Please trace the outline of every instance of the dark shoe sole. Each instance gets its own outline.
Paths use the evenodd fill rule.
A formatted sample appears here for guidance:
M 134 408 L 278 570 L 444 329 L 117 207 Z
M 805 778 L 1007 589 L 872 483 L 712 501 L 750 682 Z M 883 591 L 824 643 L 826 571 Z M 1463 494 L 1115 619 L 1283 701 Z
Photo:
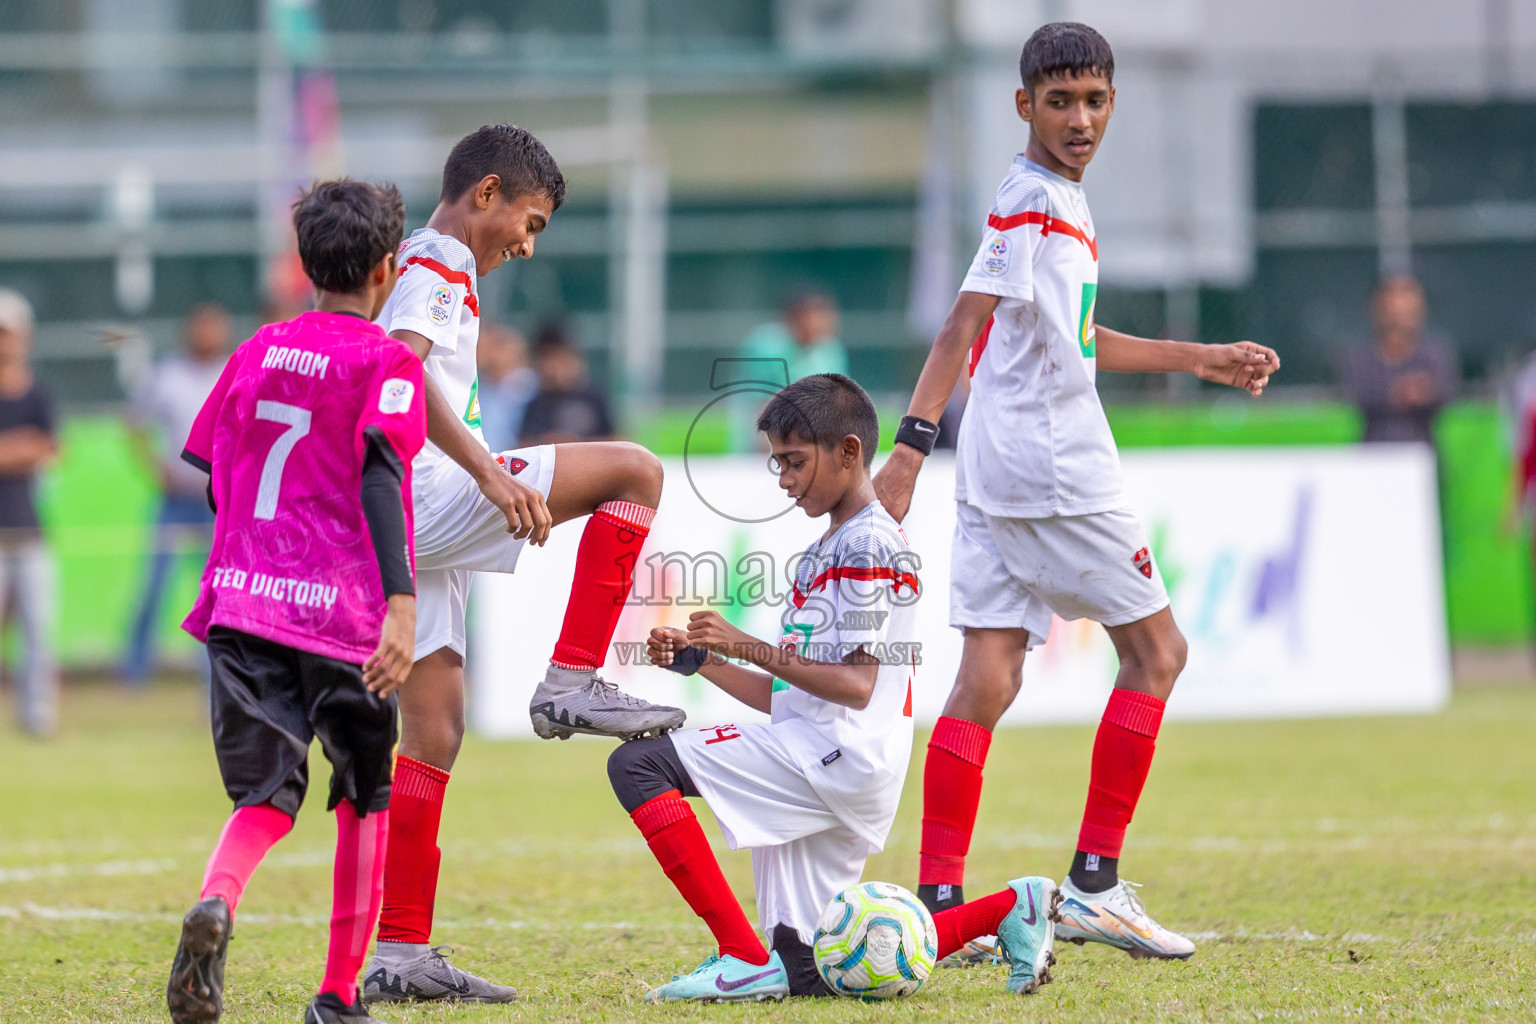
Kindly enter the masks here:
M 592 727 L 571 726 L 551 721 L 543 716 L 532 716 L 532 724 L 536 735 L 542 739 L 568 739 L 577 734 L 619 739 L 626 742 L 637 739 L 660 736 L 681 728 L 683 723 L 659 725 L 640 730 L 609 731 Z
M 171 1020 L 176 1024 L 214 1024 L 222 1013 L 224 968 L 229 935 L 229 920 L 215 911 L 209 901 L 194 906 L 184 918 L 182 933 L 167 989 L 167 1002 Z
M 369 1006 L 384 1004 L 470 1004 L 503 1005 L 519 1002 L 519 997 L 515 991 L 511 996 L 504 998 L 465 996 L 452 993 L 436 997 L 410 995 L 402 996 L 390 994 L 365 994 L 360 997 L 364 1005 Z

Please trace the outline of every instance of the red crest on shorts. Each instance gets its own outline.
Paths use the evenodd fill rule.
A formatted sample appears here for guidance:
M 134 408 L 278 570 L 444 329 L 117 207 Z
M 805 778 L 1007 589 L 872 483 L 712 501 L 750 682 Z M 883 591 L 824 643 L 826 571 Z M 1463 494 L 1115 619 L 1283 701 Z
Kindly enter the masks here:
M 502 458 L 501 460 L 511 475 L 516 475 L 526 468 L 528 464 L 526 460 L 519 458 L 512 458 L 508 459 Z
M 1150 579 L 1152 575 L 1152 565 L 1148 547 L 1142 547 L 1133 554 L 1132 560 L 1143 576 Z

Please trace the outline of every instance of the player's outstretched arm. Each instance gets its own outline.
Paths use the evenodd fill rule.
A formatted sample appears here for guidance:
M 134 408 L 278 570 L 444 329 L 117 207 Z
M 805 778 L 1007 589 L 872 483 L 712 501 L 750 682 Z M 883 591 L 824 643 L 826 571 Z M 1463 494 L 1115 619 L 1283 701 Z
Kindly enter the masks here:
M 936 426 L 965 365 L 969 349 L 995 311 L 1000 300 L 998 296 L 962 291 L 958 296 L 927 356 L 908 409 L 908 416 Z M 927 453 L 899 440 L 890 456 L 873 478 L 876 495 L 893 519 L 901 522 L 909 509 L 915 482 Z
M 851 653 L 840 663 L 817 661 L 754 638 L 733 626 L 716 611 L 702 611 L 691 613 L 687 636 L 689 645 L 725 657 L 746 661 L 763 669 L 769 674 L 822 699 L 858 710 L 866 707 L 873 693 L 879 662 L 862 650 Z M 711 669 L 740 667 L 712 663 L 701 670 L 712 682 Z
M 1097 325 L 1096 330 L 1097 365 L 1099 369 L 1111 372 L 1186 372 L 1205 380 L 1246 390 L 1256 397 L 1261 394 L 1271 375 L 1280 369 L 1280 359 L 1273 349 L 1248 341 L 1219 345 L 1211 345 L 1134 337 Z
M 470 474 L 483 494 L 506 516 L 508 532 L 542 546 L 554 524 L 545 499 L 537 489 L 521 482 L 505 471 L 490 452 L 480 445 L 452 408 L 430 375 L 426 375 L 424 380 L 429 440 Z M 396 330 L 390 336 L 408 344 L 420 359 L 425 360 L 432 347 L 431 340 L 414 331 Z

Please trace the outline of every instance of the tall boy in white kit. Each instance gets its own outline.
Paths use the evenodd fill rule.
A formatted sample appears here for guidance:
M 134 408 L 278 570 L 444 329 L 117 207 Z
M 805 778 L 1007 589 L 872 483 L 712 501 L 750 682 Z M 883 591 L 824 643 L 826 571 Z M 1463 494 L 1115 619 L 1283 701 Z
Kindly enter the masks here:
M 1053 23 L 1036 30 L 1022 49 L 1016 107 L 1031 134 L 998 189 L 979 250 L 926 361 L 891 457 L 873 481 L 881 500 L 896 521 L 905 517 L 919 470 L 937 435 L 937 421 L 962 369 L 969 366 L 972 390 L 957 449 L 957 519 L 951 573 L 951 624 L 965 631 L 962 660 L 953 690 L 930 739 L 924 775 L 924 811 L 919 894 L 935 912 L 964 902 L 961 886 L 981 789 L 981 771 L 995 725 L 1019 692 L 1026 650 L 1046 641 L 1054 614 L 1104 624 L 1121 663 L 1094 745 L 1088 797 L 1070 874 L 1063 884 L 1061 938 L 1108 943 L 1138 956 L 1188 958 L 1195 946 L 1154 922 L 1117 870 L 1122 843 L 1148 773 L 1163 709 L 1187 655 L 1144 530 L 1128 506 L 1116 447 L 1095 387 L 1095 370 L 1189 373 L 1259 395 L 1280 361 L 1272 350 L 1249 342 L 1203 345 L 1131 337 L 1095 324 L 1099 249 L 1081 182 L 1114 109 L 1113 55 L 1105 39 L 1085 24 Z

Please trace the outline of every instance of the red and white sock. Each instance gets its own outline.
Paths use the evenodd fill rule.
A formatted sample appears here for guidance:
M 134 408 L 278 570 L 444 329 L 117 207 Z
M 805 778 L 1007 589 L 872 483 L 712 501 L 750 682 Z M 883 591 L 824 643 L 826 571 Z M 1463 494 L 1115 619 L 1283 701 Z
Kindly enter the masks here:
M 963 948 L 967 942 L 985 936 L 996 935 L 1003 920 L 1016 904 L 1017 894 L 1010 888 L 937 913 L 933 917 L 938 938 L 938 951 L 936 959 L 940 960 Z
M 379 927 L 379 942 L 426 944 L 430 938 L 441 854 L 437 841 L 445 789 L 450 777 L 447 771 L 404 756 L 397 756 L 391 799 L 391 837 L 387 851 L 383 893 L 383 909 Z
M 631 590 L 635 567 L 655 514 L 654 508 L 630 502 L 613 501 L 600 504 L 587 522 L 578 550 L 575 575 L 562 627 L 551 661 L 559 668 L 593 671 L 602 665 L 618 619 Z
M 985 727 L 962 719 L 945 716 L 938 719 L 928 745 L 924 768 L 923 809 L 919 879 L 919 885 L 963 885 L 965 862 L 974 828 L 982 785 L 982 771 L 993 734 Z
M 1093 747 L 1089 789 L 1077 847 L 1080 851 L 1108 858 L 1119 858 L 1127 828 L 1131 821 L 1149 771 L 1165 706 L 1164 702 L 1151 695 L 1116 687 L 1109 698 Z
M 333 993 L 349 1006 L 357 1001 L 357 976 L 363 965 L 369 943 L 379 916 L 382 901 L 384 868 L 389 826 L 389 811 L 380 811 L 359 817 L 351 801 L 344 801 L 336 808 L 337 840 L 333 872 L 333 904 L 326 967 L 319 994 Z
M 254 871 L 269 850 L 293 828 L 293 818 L 269 803 L 237 808 L 227 821 L 207 863 L 199 899 L 220 896 L 226 901 L 232 916 Z
M 654 798 L 634 810 L 631 816 L 664 871 L 693 911 L 706 922 L 718 945 L 720 955 L 732 955 L 752 965 L 765 965 L 770 957 L 758 933 L 748 921 L 739 902 L 724 877 L 692 808 L 674 788 Z

